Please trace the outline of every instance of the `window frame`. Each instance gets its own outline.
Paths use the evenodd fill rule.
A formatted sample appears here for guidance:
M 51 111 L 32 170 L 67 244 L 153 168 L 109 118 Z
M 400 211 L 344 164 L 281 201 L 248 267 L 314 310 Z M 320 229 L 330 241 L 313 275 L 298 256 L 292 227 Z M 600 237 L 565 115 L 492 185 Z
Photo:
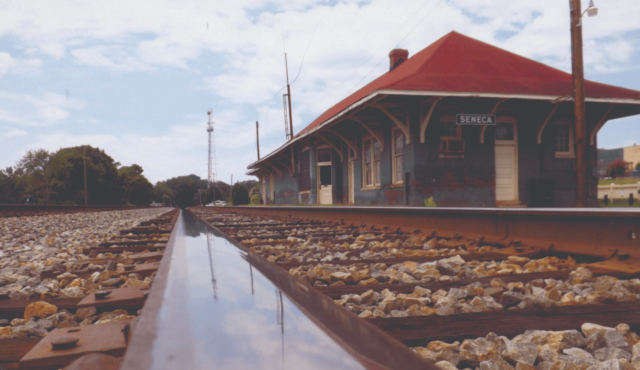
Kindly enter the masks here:
M 392 185 L 400 185 L 404 184 L 404 157 L 405 137 L 404 132 L 398 128 L 394 128 L 392 131 L 392 149 L 391 153 L 392 161 Z M 401 136 L 403 153 L 398 155 L 396 152 L 396 135 L 398 132 Z M 399 179 L 397 177 L 398 173 L 397 164 L 397 157 L 401 157 L 402 172 Z
M 380 160 L 382 155 L 382 151 L 379 152 L 379 156 L 377 160 L 375 158 L 375 143 L 378 142 L 372 135 L 368 135 L 362 138 L 362 190 L 379 189 L 381 185 L 380 166 Z M 365 143 L 368 141 L 371 141 L 370 147 L 371 169 L 371 184 L 367 184 L 366 173 L 366 147 Z
M 569 119 L 565 118 L 560 118 L 555 121 L 554 141 L 553 145 L 554 149 L 554 158 L 575 158 L 575 143 L 574 128 L 573 121 Z M 563 126 L 568 126 L 568 142 L 569 151 L 557 151 L 558 137 L 558 127 L 562 125 Z
M 464 158 L 464 153 L 460 154 L 456 154 L 444 153 L 440 152 L 440 148 L 442 147 L 441 141 L 449 139 L 463 140 L 461 130 L 462 132 L 462 125 L 457 125 L 456 122 L 455 115 L 449 114 L 444 114 L 439 117 L 438 123 L 443 125 L 447 123 L 452 123 L 456 126 L 456 130 L 457 136 L 449 136 L 439 135 L 439 158 Z M 444 131 L 444 126 L 441 126 L 442 131 Z M 466 153 L 466 146 L 465 151 Z

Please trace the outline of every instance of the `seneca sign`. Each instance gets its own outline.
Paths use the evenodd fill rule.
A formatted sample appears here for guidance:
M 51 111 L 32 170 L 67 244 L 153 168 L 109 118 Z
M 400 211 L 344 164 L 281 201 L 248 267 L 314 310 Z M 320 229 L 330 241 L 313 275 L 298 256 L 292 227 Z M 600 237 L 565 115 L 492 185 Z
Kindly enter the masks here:
M 461 125 L 496 125 L 496 115 L 478 114 L 456 114 L 456 124 Z

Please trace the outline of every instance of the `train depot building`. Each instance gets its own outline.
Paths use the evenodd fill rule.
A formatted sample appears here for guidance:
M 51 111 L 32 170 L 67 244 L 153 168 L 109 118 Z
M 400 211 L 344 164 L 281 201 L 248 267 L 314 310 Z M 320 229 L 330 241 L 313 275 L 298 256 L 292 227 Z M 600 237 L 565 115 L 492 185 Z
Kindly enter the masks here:
M 390 70 L 329 109 L 278 149 L 248 166 L 248 174 L 259 177 L 264 203 L 280 205 L 305 204 L 325 204 L 493 207 L 543 206 L 572 207 L 576 205 L 576 188 L 573 86 L 572 75 L 455 32 L 451 32 L 411 57 L 406 50 L 396 49 L 390 52 Z M 608 120 L 640 114 L 640 92 L 585 80 L 589 178 L 589 206 L 597 206 L 597 133 Z

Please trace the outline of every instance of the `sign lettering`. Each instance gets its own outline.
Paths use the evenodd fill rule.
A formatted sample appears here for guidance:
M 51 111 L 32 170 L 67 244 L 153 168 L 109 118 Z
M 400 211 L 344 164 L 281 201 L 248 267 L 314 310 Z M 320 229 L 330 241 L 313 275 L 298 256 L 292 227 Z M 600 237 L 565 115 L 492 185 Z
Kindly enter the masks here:
M 496 115 L 480 114 L 456 114 L 456 124 L 461 125 L 496 125 Z

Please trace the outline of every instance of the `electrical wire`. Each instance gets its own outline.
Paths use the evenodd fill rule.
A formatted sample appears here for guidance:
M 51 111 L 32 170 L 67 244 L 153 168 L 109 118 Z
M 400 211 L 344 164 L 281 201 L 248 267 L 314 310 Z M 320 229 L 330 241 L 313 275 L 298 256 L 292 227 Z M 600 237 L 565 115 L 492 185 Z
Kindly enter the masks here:
M 291 85 L 295 82 L 300 74 L 305 59 L 310 46 L 312 42 L 318 27 L 321 22 L 326 14 L 326 11 L 325 13 L 318 22 L 315 27 L 313 33 L 303 56 L 299 70 L 296 76 L 292 82 L 291 81 Z
M 394 47 L 395 48 L 399 46 L 423 21 L 438 7 L 442 0 L 439 0 L 433 8 L 408 32 Z M 367 77 L 386 59 L 386 55 L 364 76 L 344 95 L 342 99 L 343 99 Z M 373 57 L 366 62 L 372 59 Z M 423 5 L 427 3 L 425 2 Z
M 317 23 L 307 47 L 303 56 L 299 70 L 296 76 L 292 82 L 289 84 L 291 85 L 295 82 L 299 76 L 302 69 L 303 64 L 310 46 L 312 42 L 318 27 L 321 22 L 326 14 L 326 12 L 321 19 Z M 274 98 L 276 96 L 283 90 L 288 86 L 285 85 L 279 90 L 274 94 L 270 100 Z M 284 37 L 284 31 L 282 31 L 283 41 L 283 50 L 286 52 Z
M 418 12 L 421 9 L 431 0 L 425 0 L 416 10 L 412 12 L 410 16 L 403 22 L 402 22 L 401 26 L 397 28 L 395 32 L 390 35 L 376 48 L 375 52 L 371 55 L 369 59 L 368 59 L 358 67 L 355 69 L 358 70 L 369 63 L 375 56 L 381 48 L 385 46 L 389 40 L 393 38 Z M 360 83 L 363 80 L 360 80 L 356 85 Z

